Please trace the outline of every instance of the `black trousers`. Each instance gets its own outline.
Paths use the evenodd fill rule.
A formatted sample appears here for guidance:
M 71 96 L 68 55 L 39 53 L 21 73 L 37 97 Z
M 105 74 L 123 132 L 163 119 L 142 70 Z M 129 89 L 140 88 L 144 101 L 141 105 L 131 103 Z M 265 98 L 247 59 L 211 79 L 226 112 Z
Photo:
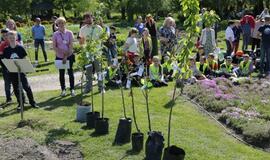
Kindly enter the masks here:
M 34 99 L 32 91 L 27 79 L 26 74 L 22 73 L 20 74 L 22 86 L 26 93 L 29 100 L 29 103 L 32 105 L 36 103 Z M 16 73 L 9 73 L 9 75 L 12 85 L 13 86 L 15 95 L 18 103 L 20 103 L 19 88 L 18 74 Z M 22 96 L 23 98 L 23 102 L 25 102 L 25 100 L 24 95 Z M 22 92 L 23 95 L 24 93 Z
M 9 77 L 9 73 L 7 69 L 3 68 L 2 67 L 2 72 L 3 76 L 5 89 L 6 101 L 10 101 L 11 99 L 11 81 Z
M 46 62 L 47 60 L 47 54 L 45 48 L 45 44 L 44 39 L 36 39 L 34 40 L 35 54 L 35 60 L 38 61 L 38 54 L 39 46 L 40 44 L 43 53 L 44 59 Z
M 260 39 L 254 38 L 252 38 L 252 50 L 253 52 L 256 46 L 256 49 L 260 48 Z
M 68 68 L 67 70 L 69 77 L 70 86 L 70 90 L 73 90 L 74 88 L 74 79 L 73 64 L 75 61 L 75 57 L 76 56 L 72 55 L 66 59 L 69 60 L 70 66 L 69 70 Z M 65 69 L 59 69 L 59 78 L 62 91 L 63 90 L 67 89 L 66 88 L 65 81 Z M 60 58 L 56 57 L 56 60 L 62 60 L 62 58 Z

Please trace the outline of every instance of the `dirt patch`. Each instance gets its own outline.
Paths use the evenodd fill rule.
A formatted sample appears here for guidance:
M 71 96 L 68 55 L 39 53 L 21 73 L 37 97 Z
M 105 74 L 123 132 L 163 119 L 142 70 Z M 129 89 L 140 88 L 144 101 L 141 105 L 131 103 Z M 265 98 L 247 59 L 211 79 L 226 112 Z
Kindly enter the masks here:
M 0 138 L 0 159 L 11 160 L 43 160 L 80 160 L 84 159 L 82 154 L 75 143 L 64 141 L 56 141 L 49 145 L 49 147 L 40 145 L 36 142 L 33 140 L 29 138 L 15 139 L 10 139 Z

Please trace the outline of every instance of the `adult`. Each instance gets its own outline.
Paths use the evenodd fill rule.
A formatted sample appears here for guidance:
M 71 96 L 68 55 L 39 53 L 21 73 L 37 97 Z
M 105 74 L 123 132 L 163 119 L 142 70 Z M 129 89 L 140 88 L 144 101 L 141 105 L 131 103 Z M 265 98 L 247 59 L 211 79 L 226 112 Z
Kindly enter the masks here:
M 17 27 L 15 21 L 12 19 L 8 19 L 6 22 L 6 28 L 10 31 L 16 31 L 17 32 L 17 36 L 15 37 L 17 37 L 16 41 L 20 44 L 23 45 L 22 37 L 20 33 L 18 32 L 17 31 Z
M 158 31 L 157 30 L 156 23 L 153 18 L 151 14 L 148 14 L 146 17 L 146 21 L 145 26 L 149 31 L 151 37 L 152 43 L 152 52 L 151 57 L 158 55 L 158 44 L 157 35 Z
M 240 26 L 240 21 L 238 20 L 235 21 L 235 26 L 233 27 L 234 37 L 235 37 L 234 44 L 234 52 L 235 54 L 238 50 L 239 46 L 240 38 L 242 31 L 241 24 Z
M 256 46 L 256 49 L 260 48 L 260 37 L 257 35 L 259 35 L 258 30 L 264 23 L 264 19 L 262 18 L 260 19 L 258 18 L 255 24 L 255 27 L 252 33 L 252 51 L 256 50 L 255 49 Z
M 0 63 L 0 64 L 2 68 L 2 73 L 4 81 L 4 85 L 6 98 L 6 102 L 7 104 L 12 102 L 11 93 L 11 82 L 9 77 L 9 73 L 7 69 L 4 65 L 0 59 Z M 8 40 L 7 37 L 8 30 L 6 29 L 2 29 L 1 31 L 1 35 L 2 39 L 0 45 L 0 58 L 1 60 L 2 58 L 4 49 L 9 46 Z
M 35 24 L 32 28 L 32 36 L 34 40 L 35 54 L 35 63 L 37 66 L 38 62 L 38 55 L 39 45 L 41 46 L 44 58 L 45 63 L 46 62 L 48 61 L 46 52 L 45 47 L 45 26 L 41 25 L 41 20 L 40 18 L 36 18 L 35 20 Z
M 57 18 L 57 16 L 53 16 L 52 19 L 53 24 L 52 25 L 52 29 L 53 33 L 57 31 L 58 30 L 58 26 L 56 22 Z
M 209 53 L 212 53 L 216 47 L 215 34 L 215 33 L 214 29 L 210 28 L 210 26 L 206 26 L 202 31 L 200 39 L 200 45 L 201 43 L 204 47 L 204 51 L 206 59 L 207 58 Z
M 264 19 L 265 19 L 265 24 L 258 29 L 259 32 L 261 37 L 261 46 L 260 65 L 260 70 L 261 74 L 263 73 L 264 69 L 266 69 L 266 73 L 269 77 L 270 69 L 270 37 L 270 16 L 268 15 L 266 15 Z M 264 68 L 264 62 L 266 62 L 265 65 L 266 65 Z
M 163 59 L 167 54 L 167 52 L 171 52 L 173 49 L 176 43 L 176 34 L 174 26 L 175 26 L 175 20 L 171 17 L 167 17 L 164 21 L 163 25 L 160 29 L 159 31 L 160 35 L 160 48 L 162 57 L 162 61 L 163 63 Z
M 8 35 L 8 39 L 9 45 L 8 47 L 4 49 L 3 56 L 3 58 L 8 59 L 22 59 L 26 58 L 27 54 L 24 48 L 16 42 L 16 38 L 17 34 L 16 31 L 9 31 L 7 35 Z M 39 108 L 38 107 L 34 99 L 33 94 L 31 88 L 29 84 L 25 73 L 21 73 L 20 75 L 22 86 L 26 93 L 29 101 L 30 105 L 35 108 Z M 16 97 L 18 102 L 20 104 L 19 88 L 18 75 L 17 73 L 9 73 L 9 77 L 11 81 L 14 91 Z M 18 105 L 17 109 L 19 112 L 20 108 L 21 110 L 20 105 Z M 24 95 L 23 97 L 23 101 L 22 104 L 24 101 Z
M 235 39 L 233 30 L 232 29 L 234 26 L 234 21 L 230 21 L 229 20 L 228 25 L 225 32 L 226 45 L 227 47 L 226 56 L 224 57 L 231 56 L 231 52 L 232 53 L 234 48 L 234 44 L 233 43 Z
M 83 15 L 84 20 L 84 24 L 85 24 L 80 30 L 79 34 L 80 40 L 80 44 L 83 46 L 85 46 L 87 41 L 98 40 L 100 37 L 102 33 L 102 27 L 96 24 L 94 24 L 94 18 L 92 14 L 91 13 L 87 13 Z M 93 68 L 95 68 L 96 73 L 100 72 L 101 68 L 100 62 L 94 57 L 93 57 L 93 61 L 88 65 L 85 67 L 86 71 L 86 76 L 87 82 L 84 91 L 84 93 L 89 93 L 92 89 L 92 87 L 93 73 L 94 75 Z M 98 80 L 98 83 L 99 91 L 104 91 L 103 89 L 103 85 L 101 80 Z M 94 55 L 90 55 L 92 56 Z
M 73 53 L 73 41 L 74 39 L 72 31 L 66 29 L 66 22 L 65 18 L 61 17 L 59 17 L 56 21 L 57 26 L 58 24 L 58 31 L 56 31 L 53 35 L 53 47 L 56 53 L 56 60 L 62 60 L 63 65 L 64 64 L 68 62 L 66 61 L 69 61 L 69 69 L 67 69 L 68 74 L 69 76 L 70 88 L 71 96 L 73 97 L 75 96 L 74 85 L 74 81 L 73 64 L 75 61 L 75 57 Z M 66 96 L 65 76 L 65 69 L 59 69 L 59 77 L 61 88 L 61 96 Z
M 145 27 L 143 22 L 141 21 L 143 21 L 141 16 L 138 16 L 136 22 L 134 26 L 139 32 L 139 36 L 141 36 L 144 28 Z
M 251 36 L 252 33 L 255 27 L 255 20 L 253 16 L 246 14 L 240 21 L 241 27 L 242 27 L 243 43 L 242 49 L 243 51 L 248 49 L 248 46 L 250 42 Z

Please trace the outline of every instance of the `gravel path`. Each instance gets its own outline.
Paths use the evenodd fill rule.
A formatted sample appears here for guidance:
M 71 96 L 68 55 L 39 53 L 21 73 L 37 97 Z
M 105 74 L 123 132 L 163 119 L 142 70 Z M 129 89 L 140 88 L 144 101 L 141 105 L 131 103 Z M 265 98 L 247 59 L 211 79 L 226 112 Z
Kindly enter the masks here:
M 59 94 L 60 92 L 60 88 L 59 75 L 57 74 L 45 74 L 47 75 L 34 76 L 28 77 L 28 80 L 30 85 L 33 92 L 47 91 L 52 90 L 59 90 Z M 4 87 L 4 81 L 2 80 L 0 80 L 0 96 L 5 96 Z M 75 80 L 75 85 L 79 83 L 81 75 L 81 73 L 80 72 L 76 72 L 75 74 L 74 72 Z M 66 83 L 66 87 L 69 87 L 69 79 L 67 74 L 65 75 Z

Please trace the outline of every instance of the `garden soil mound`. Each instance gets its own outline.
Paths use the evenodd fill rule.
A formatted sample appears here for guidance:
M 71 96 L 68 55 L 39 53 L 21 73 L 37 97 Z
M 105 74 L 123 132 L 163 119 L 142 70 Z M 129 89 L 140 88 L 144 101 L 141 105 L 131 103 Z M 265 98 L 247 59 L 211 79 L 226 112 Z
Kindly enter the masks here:
M 48 146 L 42 146 L 33 140 L 29 138 L 17 139 L 10 139 L 0 138 L 0 159 L 11 160 L 16 160 L 14 159 L 23 160 L 80 160 L 84 159 L 82 154 L 77 147 L 78 146 L 74 143 L 65 141 L 56 141 L 51 144 L 47 147 Z

